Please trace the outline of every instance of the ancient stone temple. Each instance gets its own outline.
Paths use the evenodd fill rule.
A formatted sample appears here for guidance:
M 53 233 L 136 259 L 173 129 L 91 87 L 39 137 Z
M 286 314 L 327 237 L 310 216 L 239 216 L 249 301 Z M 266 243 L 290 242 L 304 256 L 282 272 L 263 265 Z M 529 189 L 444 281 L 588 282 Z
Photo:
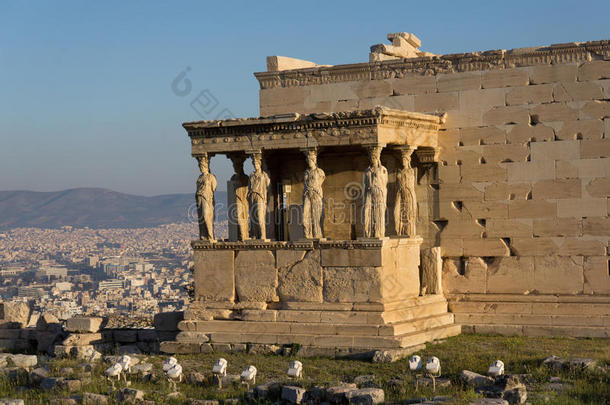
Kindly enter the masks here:
M 194 242 L 196 297 L 180 326 L 179 343 L 166 349 L 199 351 L 210 338 L 213 344 L 293 344 L 343 353 L 409 347 L 464 331 L 469 332 L 539 335 L 610 336 L 609 208 L 610 186 L 610 41 L 562 44 L 545 47 L 438 56 L 420 50 L 421 42 L 411 33 L 388 34 L 391 44 L 372 45 L 368 63 L 328 66 L 286 57 L 268 57 L 268 71 L 259 73 L 261 117 L 184 123 L 192 144 L 192 155 L 199 160 L 202 174 L 197 184 L 202 238 Z M 225 154 L 233 161 L 235 172 L 229 183 L 230 240 L 215 240 L 208 225 L 215 181 L 207 163 L 214 154 Z M 245 159 L 251 159 L 256 170 L 247 176 L 242 169 Z

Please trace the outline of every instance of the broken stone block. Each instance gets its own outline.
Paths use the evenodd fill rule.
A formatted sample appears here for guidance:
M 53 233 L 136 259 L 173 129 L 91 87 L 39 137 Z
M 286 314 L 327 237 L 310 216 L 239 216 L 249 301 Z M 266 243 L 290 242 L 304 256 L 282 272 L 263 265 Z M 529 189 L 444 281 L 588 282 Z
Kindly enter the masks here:
M 306 391 L 304 388 L 293 386 L 282 386 L 281 398 L 289 403 L 294 404 L 298 404 L 302 403 Z
M 85 405 L 105 405 L 109 403 L 109 397 L 105 395 L 85 392 L 82 396 L 82 404 Z
M 467 370 L 463 370 L 460 377 L 465 383 L 476 388 L 488 386 L 492 385 L 494 380 L 490 377 L 486 376 Z
M 121 388 L 117 393 L 117 398 L 118 402 L 123 403 L 133 403 L 145 400 L 144 399 L 144 395 L 145 395 L 144 391 L 125 387 L 127 388 Z
M 65 329 L 69 332 L 84 333 L 94 333 L 98 332 L 103 321 L 103 319 L 99 317 L 75 317 L 67 320 Z
M 349 404 L 370 405 L 382 403 L 384 402 L 384 391 L 379 388 L 363 388 L 361 389 L 353 390 L 346 393 L 346 398 L 349 402 Z
M 345 384 L 337 386 L 326 388 L 326 398 L 328 402 L 335 403 L 343 403 L 347 402 L 346 394 L 351 391 L 357 390 L 356 384 Z
M 0 305 L 0 328 L 15 329 L 20 329 L 25 327 L 28 325 L 30 314 L 30 308 L 28 304 L 23 302 L 2 302 Z

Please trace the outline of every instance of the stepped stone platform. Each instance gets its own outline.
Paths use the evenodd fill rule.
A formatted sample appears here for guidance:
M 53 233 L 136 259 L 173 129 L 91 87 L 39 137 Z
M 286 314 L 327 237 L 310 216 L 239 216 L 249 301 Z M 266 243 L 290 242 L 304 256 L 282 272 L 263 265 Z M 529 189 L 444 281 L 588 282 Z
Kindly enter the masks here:
M 425 343 L 459 334 L 462 328 L 454 323 L 454 315 L 448 312 L 448 302 L 442 294 L 419 295 L 419 246 L 422 239 L 395 238 L 375 241 L 325 241 L 292 243 L 278 242 L 239 243 L 233 242 L 194 242 L 195 256 L 195 285 L 200 299 L 190 305 L 178 327 L 180 331 L 175 341 L 162 343 L 161 349 L 168 353 L 187 353 L 213 350 L 215 346 L 224 350 L 243 350 L 246 344 L 256 345 L 299 346 L 302 353 L 323 354 L 351 354 L 372 353 L 378 350 L 415 350 Z
M 241 310 L 219 309 L 218 313 L 229 310 L 231 319 L 200 320 L 192 310 L 185 313 L 185 320 L 178 325 L 180 331 L 175 342 L 165 342 L 161 349 L 167 353 L 194 352 L 209 350 L 207 343 L 232 344 L 299 345 L 306 348 L 321 348 L 332 349 L 339 353 L 364 353 L 378 350 L 415 348 L 424 343 L 456 335 L 461 332 L 461 326 L 454 324 L 454 315 L 447 312 L 447 301 L 442 295 L 429 295 L 405 300 L 389 304 L 331 305 L 304 305 L 304 303 L 284 303 L 277 305 L 277 309 L 255 310 Z
M 610 296 L 556 295 L 477 294 L 452 294 L 448 296 L 450 310 L 455 316 L 456 321 L 463 325 L 464 333 L 499 334 L 513 336 L 561 336 L 606 338 L 610 337 Z

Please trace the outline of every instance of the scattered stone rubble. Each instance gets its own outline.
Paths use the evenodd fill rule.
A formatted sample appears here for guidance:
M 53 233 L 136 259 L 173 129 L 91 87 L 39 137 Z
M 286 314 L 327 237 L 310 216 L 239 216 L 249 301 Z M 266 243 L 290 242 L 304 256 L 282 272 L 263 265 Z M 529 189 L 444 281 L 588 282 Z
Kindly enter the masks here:
M 93 379 L 94 363 L 89 360 L 73 367 L 64 367 L 51 373 L 47 356 L 0 353 L 0 373 L 14 383 L 26 381 L 29 387 L 36 387 L 41 390 L 67 394 L 66 398 L 54 398 L 50 403 L 61 405 L 70 404 L 103 405 L 116 402 L 146 405 L 156 403 L 146 399 L 148 392 L 131 387 L 131 381 L 160 382 L 165 379 L 164 373 L 158 369 L 143 355 L 130 355 L 130 366 L 124 381 L 118 382 L 120 386 L 105 394 L 82 392 Z M 226 399 L 223 403 L 236 404 L 244 402 L 251 403 L 311 404 L 316 403 L 341 404 L 381 404 L 386 400 L 385 391 L 377 384 L 375 374 L 357 375 L 352 382 L 326 387 L 315 385 L 305 388 L 298 379 L 284 382 L 270 381 L 257 385 L 245 392 L 242 398 Z M 493 378 L 464 369 L 460 375 L 461 381 L 483 397 L 469 402 L 476 405 L 524 404 L 533 381 L 529 374 L 500 375 Z M 98 334 L 102 321 L 78 319 L 66 324 L 68 334 L 64 340 L 83 344 L 69 347 L 91 347 L 88 337 L 83 335 Z M 552 356 L 543 361 L 543 365 L 555 371 L 566 370 L 588 372 L 606 371 L 593 359 L 579 358 L 565 359 Z M 186 378 L 180 383 L 204 387 L 216 386 L 218 382 L 213 374 L 207 374 L 198 367 L 185 373 Z M 573 386 L 558 377 L 552 377 L 534 394 L 543 398 L 549 392 L 559 393 Z M 391 390 L 402 390 L 406 384 L 417 382 L 418 387 L 432 385 L 432 378 L 416 375 L 414 379 L 406 380 L 402 377 L 391 380 L 386 387 Z M 220 404 L 214 400 L 186 398 L 177 385 L 176 390 L 165 397 L 167 401 L 178 400 L 188 404 Z M 429 398 L 408 398 L 402 403 L 436 404 L 453 403 L 454 398 L 440 395 Z M 228 374 L 220 377 L 222 381 L 221 387 L 238 386 L 240 382 L 239 375 Z M 451 386 L 450 378 L 438 377 L 435 381 L 436 388 Z M 120 355 L 99 356 L 107 364 L 119 362 Z M 24 404 L 22 399 L 0 399 L 0 404 Z

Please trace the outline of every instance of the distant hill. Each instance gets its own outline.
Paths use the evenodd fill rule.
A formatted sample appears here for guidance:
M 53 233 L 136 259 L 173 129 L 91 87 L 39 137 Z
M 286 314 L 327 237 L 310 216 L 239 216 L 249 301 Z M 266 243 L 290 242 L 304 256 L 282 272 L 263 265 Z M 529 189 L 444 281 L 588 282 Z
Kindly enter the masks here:
M 189 221 L 189 211 L 193 216 L 194 193 L 184 194 L 171 194 L 148 197 L 127 194 L 99 188 L 78 188 L 54 192 L 10 191 L 0 191 L 0 229 L 23 227 L 55 228 L 65 226 L 100 228 L 124 228 L 151 227 L 163 224 Z M 216 192 L 217 203 L 226 204 L 226 192 Z M 220 221 L 226 219 L 226 210 L 218 209 L 217 216 Z

